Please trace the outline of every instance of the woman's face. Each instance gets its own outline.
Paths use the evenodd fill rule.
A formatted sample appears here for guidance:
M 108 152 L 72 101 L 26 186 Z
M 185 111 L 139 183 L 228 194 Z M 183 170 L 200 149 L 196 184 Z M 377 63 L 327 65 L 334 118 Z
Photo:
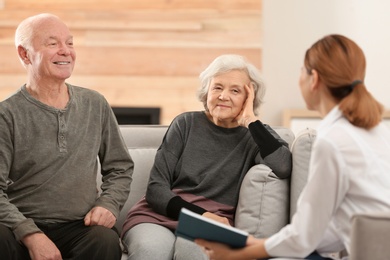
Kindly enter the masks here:
M 239 70 L 233 70 L 214 77 L 210 83 L 207 98 L 207 107 L 209 111 L 209 117 L 216 125 L 228 128 L 239 126 L 238 125 L 236 118 L 240 113 L 247 98 L 247 94 L 244 86 L 250 84 L 250 80 L 246 72 Z
M 309 110 L 313 110 L 312 103 L 313 102 L 311 97 L 310 94 L 311 94 L 310 87 L 311 75 L 309 75 L 307 70 L 305 66 L 302 66 L 301 71 L 300 77 L 299 79 L 299 83 L 301 94 L 306 104 L 306 105 Z

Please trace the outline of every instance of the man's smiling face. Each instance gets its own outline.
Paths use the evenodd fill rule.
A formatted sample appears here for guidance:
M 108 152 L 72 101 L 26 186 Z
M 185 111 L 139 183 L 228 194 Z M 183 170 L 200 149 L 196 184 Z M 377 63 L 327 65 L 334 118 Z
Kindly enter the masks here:
M 41 21 L 39 25 L 35 24 L 35 30 L 34 28 L 35 35 L 32 36 L 31 50 L 27 49 L 27 54 L 31 64 L 32 74 L 42 79 L 57 80 L 64 80 L 70 77 L 74 67 L 76 55 L 73 45 L 73 38 L 67 26 L 62 22 L 54 18 L 51 18 Z

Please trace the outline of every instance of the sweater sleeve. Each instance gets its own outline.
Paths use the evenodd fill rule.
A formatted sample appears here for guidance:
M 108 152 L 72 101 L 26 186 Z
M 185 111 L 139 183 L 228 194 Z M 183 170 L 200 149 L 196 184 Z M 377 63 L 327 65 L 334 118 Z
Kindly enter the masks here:
M 167 216 L 173 219 L 177 220 L 179 216 L 181 208 L 185 208 L 201 215 L 206 212 L 206 210 L 194 204 L 188 202 L 184 200 L 179 196 L 174 196 L 169 202 L 167 208 Z
M 249 124 L 249 129 L 251 133 L 254 140 L 258 146 L 262 148 L 263 149 L 260 149 L 261 156 L 264 158 L 271 154 L 275 151 L 282 146 L 282 143 L 273 136 L 262 123 L 258 120 Z
M 13 129 L 12 124 L 12 120 L 8 120 L 7 116 L 1 110 L 0 115 L 0 188 L 0 224 L 7 226 L 13 230 L 15 237 L 18 241 L 28 234 L 36 233 L 41 231 L 31 219 L 24 216 L 15 205 L 10 202 L 6 193 L 6 191 L 13 182 L 9 177 L 10 169 L 13 159 L 12 157 L 13 153 L 12 137 L 11 129 Z
M 270 126 L 264 124 L 258 120 L 257 121 L 250 123 L 248 127 L 254 140 L 258 146 L 260 151 L 260 155 L 266 165 L 270 167 L 277 176 L 282 179 L 287 178 L 291 175 L 292 167 L 292 159 L 291 152 L 286 141 L 281 138 Z
M 120 212 L 128 197 L 130 190 L 130 186 L 132 179 L 134 164 L 129 154 L 124 141 L 121 135 L 119 127 L 112 111 L 108 104 L 106 104 L 106 113 L 102 136 L 102 144 L 99 152 L 99 156 L 101 163 L 101 171 L 103 176 L 102 193 L 95 203 L 95 206 L 100 206 L 109 210 L 118 218 Z
M 175 170 L 184 145 L 184 135 L 182 129 L 186 127 L 177 116 L 173 121 L 165 134 L 161 145 L 157 151 L 152 169 L 150 175 L 145 198 L 151 208 L 158 213 L 165 216 L 172 215 L 167 212 L 168 205 L 171 200 L 172 199 L 177 196 L 171 189 L 171 184 L 175 178 L 174 175 Z

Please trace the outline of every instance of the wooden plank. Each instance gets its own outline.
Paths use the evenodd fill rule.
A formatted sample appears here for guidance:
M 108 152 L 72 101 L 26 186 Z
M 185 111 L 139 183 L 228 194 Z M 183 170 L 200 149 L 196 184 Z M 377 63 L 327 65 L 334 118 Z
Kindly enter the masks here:
M 144 30 L 179 31 L 197 31 L 201 30 L 202 26 L 200 22 L 196 20 L 187 18 L 178 21 L 177 16 L 174 12 L 171 16 L 161 15 L 155 12 L 141 12 L 137 11 L 131 12 L 119 12 L 103 13 L 101 12 L 97 14 L 91 11 L 77 12 L 67 12 L 55 10 L 47 10 L 46 12 L 52 13 L 58 16 L 72 29 L 83 29 L 94 30 L 98 29 L 113 30 Z M 0 13 L 0 27 L 5 27 L 16 28 L 21 21 L 28 17 L 43 12 L 38 10 L 34 11 L 30 10 L 17 12 L 12 10 L 8 10 Z M 145 17 L 141 15 L 145 13 Z M 152 17 L 154 13 L 155 18 Z
M 3 45 L 14 45 L 14 41 L 15 29 L 13 28 L 1 28 L 0 26 L 0 46 Z
M 129 48 L 125 47 L 86 47 L 82 46 L 76 48 L 77 54 L 77 59 L 74 73 L 78 74 L 117 75 L 156 75 L 179 76 L 197 75 L 217 56 L 228 53 L 234 53 L 246 56 L 256 67 L 261 68 L 261 50 L 256 48 L 252 49 L 220 48 L 151 48 L 133 47 Z M 0 62 L 0 74 L 13 73 L 17 73 L 24 70 L 17 57 L 15 46 L 0 46 Z
M 151 32 L 145 31 L 141 32 L 125 31 L 108 31 L 98 30 L 100 31 L 76 32 L 74 33 L 76 48 L 79 43 L 86 46 L 120 46 L 135 47 L 139 46 L 148 47 L 160 47 L 165 48 L 169 47 L 182 48 L 238 48 L 242 49 L 249 48 L 261 48 L 261 38 L 260 29 L 257 34 L 255 30 L 250 33 L 243 31 L 213 31 L 191 32 Z
M 21 73 L 0 74 L 0 92 L 3 94 L 0 94 L 0 100 L 2 100 L 7 96 L 12 93 L 25 83 L 26 79 L 26 74 L 23 70 Z
M 185 10 L 168 10 L 163 12 L 154 10 L 130 10 L 106 12 L 98 11 L 75 11 L 73 12 L 60 10 L 45 10 L 45 12 L 50 12 L 57 15 L 68 24 L 71 29 L 101 30 L 149 30 L 172 31 L 195 31 L 213 29 L 222 29 L 232 31 L 239 29 L 246 31 L 250 31 L 256 28 L 261 28 L 261 10 L 257 9 L 251 10 L 239 10 L 220 12 L 216 10 L 187 11 Z M 0 12 L 0 27 L 4 27 L 15 28 L 25 18 L 43 11 L 38 10 L 5 10 Z
M 37 9 L 42 8 L 51 9 L 74 10 L 80 10 L 84 9 L 93 10 L 112 10 L 135 9 L 160 9 L 164 10 L 169 9 L 205 9 L 228 10 L 239 10 L 246 9 L 248 10 L 261 8 L 261 0 L 237 0 L 233 1 L 219 0 L 215 0 L 211 1 L 207 0 L 169 0 L 171 1 L 163 0 L 150 0 L 146 1 L 132 0 L 112 0 L 108 1 L 104 0 L 58 0 L 54 1 L 50 0 L 4 0 L 7 9 Z
M 190 48 L 211 47 L 218 48 L 222 47 L 235 48 L 261 48 L 261 36 L 260 29 L 248 31 L 239 30 L 235 31 L 220 30 L 198 31 L 200 32 L 186 31 L 140 31 L 124 30 L 124 31 L 104 29 L 105 30 L 71 30 L 74 38 L 75 47 L 82 46 L 110 46 L 114 47 L 118 46 L 129 47 L 141 46 L 146 47 L 185 47 Z M 0 46 L 5 45 L 14 45 L 14 40 L 15 28 L 0 28 Z
M 22 73 L 26 72 L 20 61 L 18 57 L 17 51 L 15 46 L 8 45 L 4 46 L 0 46 L 0 74 L 17 73 Z
M 209 47 L 250 48 L 261 48 L 261 28 L 253 28 L 250 30 L 234 30 L 220 29 L 196 31 L 170 31 L 148 30 L 135 31 L 133 30 L 116 30 L 106 29 L 94 30 L 74 29 L 71 31 L 74 37 L 75 45 L 76 49 L 79 45 L 92 46 L 124 46 L 131 47 L 135 46 L 152 47 L 186 47 L 190 48 Z M 14 40 L 15 28 L 0 28 L 0 45 L 14 45 Z M 256 20 L 251 23 L 247 23 L 249 28 L 251 24 L 256 24 Z M 228 25 L 221 25 L 220 28 L 227 26 Z

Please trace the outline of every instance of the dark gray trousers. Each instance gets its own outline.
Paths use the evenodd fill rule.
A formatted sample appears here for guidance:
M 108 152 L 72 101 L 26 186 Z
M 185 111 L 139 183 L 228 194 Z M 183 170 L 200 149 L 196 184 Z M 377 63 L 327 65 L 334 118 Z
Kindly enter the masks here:
M 62 255 L 63 259 L 82 260 L 88 259 L 101 260 L 112 260 L 116 259 L 120 260 L 122 254 L 119 242 L 119 238 L 118 234 L 114 229 L 110 229 L 102 226 L 85 226 L 83 220 L 62 224 L 55 224 L 37 225 L 56 245 Z M 29 254 L 27 249 L 24 245 L 17 241 L 11 229 L 0 224 L 0 258 L 6 260 L 30 260 Z

